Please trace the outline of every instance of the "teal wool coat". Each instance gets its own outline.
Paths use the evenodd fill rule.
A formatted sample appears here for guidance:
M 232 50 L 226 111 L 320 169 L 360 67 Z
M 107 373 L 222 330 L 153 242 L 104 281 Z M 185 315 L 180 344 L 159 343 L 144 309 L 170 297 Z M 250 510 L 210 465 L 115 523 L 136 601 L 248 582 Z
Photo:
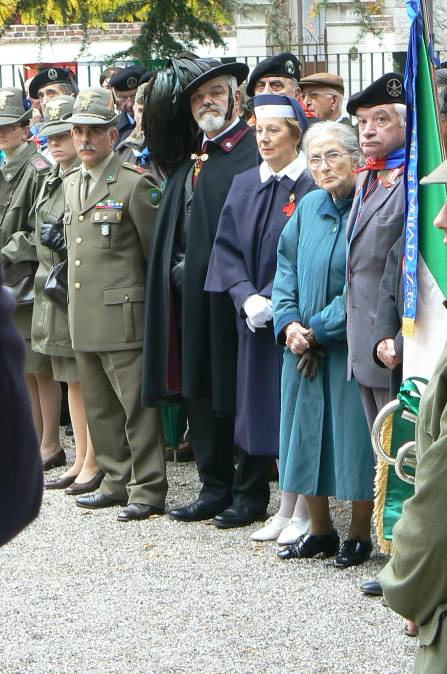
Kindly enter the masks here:
M 280 457 L 280 490 L 310 495 L 333 496 L 347 500 L 368 500 L 373 498 L 373 479 L 374 463 L 369 434 L 360 399 L 357 382 L 346 380 L 347 351 L 344 289 L 346 260 L 346 223 L 353 198 L 334 200 L 326 190 L 317 190 L 305 196 L 284 229 L 279 241 L 277 267 L 272 294 L 274 327 L 277 341 L 284 343 L 284 329 L 291 321 L 298 321 L 307 327 L 312 327 L 326 354 L 313 381 L 304 378 L 296 368 L 300 358 L 286 348 L 284 354 L 281 386 Z

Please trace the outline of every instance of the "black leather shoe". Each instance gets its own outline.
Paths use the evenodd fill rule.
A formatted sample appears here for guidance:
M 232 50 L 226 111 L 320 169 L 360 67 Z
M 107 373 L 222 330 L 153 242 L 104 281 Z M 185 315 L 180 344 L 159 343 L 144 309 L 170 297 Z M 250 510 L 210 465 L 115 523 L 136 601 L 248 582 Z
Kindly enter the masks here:
M 76 477 L 74 474 L 73 476 L 59 477 L 52 480 L 47 481 L 44 485 L 45 489 L 55 490 L 56 489 L 64 489 L 70 485 L 75 481 Z
M 362 541 L 358 539 L 346 539 L 341 546 L 335 560 L 333 560 L 332 565 L 337 568 L 345 568 L 362 564 L 366 562 L 370 558 L 373 548 L 371 540 Z
M 207 520 L 212 518 L 223 510 L 225 506 L 211 502 L 202 498 L 199 498 L 189 505 L 179 509 L 172 510 L 169 515 L 172 520 L 188 522 Z
M 74 435 L 72 423 L 70 422 L 69 422 L 66 427 L 65 430 L 65 435 L 66 437 L 70 437 Z
M 139 520 L 148 518 L 154 515 L 160 515 L 164 514 L 164 510 L 153 506 L 139 503 L 130 503 L 119 512 L 117 517 L 118 521 L 124 521 Z
M 80 482 L 75 481 L 64 491 L 68 495 L 79 495 L 94 492 L 99 488 L 104 477 L 104 473 L 100 471 L 89 480 L 85 482 L 80 483 Z
M 278 557 L 283 560 L 288 560 L 296 558 L 311 558 L 317 555 L 323 559 L 337 554 L 339 548 L 340 540 L 337 532 L 335 530 L 329 534 L 321 535 L 303 534 L 298 540 L 298 542 L 277 553 Z
M 123 500 L 114 499 L 100 492 L 95 493 L 84 496 L 78 496 L 76 499 L 76 505 L 80 507 L 92 509 L 97 509 L 110 507 L 118 505 L 126 505 L 127 502 Z
M 43 471 L 47 471 L 53 468 L 57 467 L 66 466 L 66 455 L 63 449 L 61 448 L 56 452 L 55 452 L 42 461 Z
M 362 584 L 360 588 L 363 594 L 370 596 L 382 596 L 383 594 L 382 588 L 378 580 L 374 580 L 368 581 Z
M 225 529 L 247 526 L 258 520 L 265 520 L 266 516 L 265 509 L 261 512 L 253 510 L 247 507 L 241 506 L 232 506 L 216 515 L 213 520 L 213 524 L 218 528 Z

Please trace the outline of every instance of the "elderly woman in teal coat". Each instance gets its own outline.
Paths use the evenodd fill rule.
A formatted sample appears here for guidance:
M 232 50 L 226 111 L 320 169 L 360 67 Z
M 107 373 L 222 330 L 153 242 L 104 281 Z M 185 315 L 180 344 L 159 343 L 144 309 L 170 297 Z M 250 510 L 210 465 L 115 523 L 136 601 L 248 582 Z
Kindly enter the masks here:
M 342 568 L 362 563 L 371 555 L 370 527 L 373 504 L 373 452 L 356 381 L 347 381 L 347 352 L 344 290 L 346 267 L 346 223 L 353 199 L 359 154 L 356 136 L 349 126 L 333 122 L 321 122 L 311 127 L 304 138 L 304 151 L 315 182 L 321 188 L 305 196 L 284 229 L 279 241 L 277 268 L 272 294 L 274 327 L 277 340 L 285 345 L 282 374 L 279 467 L 281 491 L 304 493 L 312 524 L 309 533 L 302 535 L 295 544 L 277 553 L 281 559 L 336 556 L 333 565 Z M 329 496 L 352 501 L 352 516 L 347 538 L 342 544 L 332 522 L 328 500 Z

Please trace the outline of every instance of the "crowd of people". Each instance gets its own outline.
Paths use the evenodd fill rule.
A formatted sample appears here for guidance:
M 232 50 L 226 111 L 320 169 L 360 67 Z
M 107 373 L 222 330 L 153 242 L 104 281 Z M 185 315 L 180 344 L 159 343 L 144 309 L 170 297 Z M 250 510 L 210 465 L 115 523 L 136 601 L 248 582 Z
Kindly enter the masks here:
M 16 298 L 14 321 L 26 344 L 25 372 L 44 471 L 67 464 L 59 438 L 62 382 L 66 384 L 76 452 L 74 464 L 44 485 L 76 496 L 78 507 L 96 509 L 119 505 L 118 521 L 142 520 L 164 512 L 167 490 L 165 437 L 159 410 L 168 405 L 183 405 L 201 488 L 195 501 L 172 509 L 169 517 L 182 523 L 209 520 L 220 530 L 264 522 L 251 536 L 256 541 L 277 540 L 279 560 L 330 556 L 334 567 L 342 569 L 367 562 L 372 552 L 371 527 L 375 462 L 369 434 L 378 412 L 396 393 L 402 376 L 402 305 L 401 272 L 404 238 L 405 89 L 401 73 L 387 73 L 350 97 L 343 116 L 344 82 L 338 74 L 320 73 L 302 77 L 300 62 L 289 52 L 263 59 L 250 74 L 245 63 L 227 63 L 183 53 L 155 73 L 136 66 L 104 70 L 98 86 L 79 90 L 70 71 L 54 66 L 43 69 L 27 84 L 28 94 L 12 87 L 0 88 L 0 234 L 4 281 Z M 403 577 L 413 562 L 411 507 L 400 522 L 396 554 L 381 576 L 389 604 L 418 626 L 432 625 L 419 657 L 431 667 L 443 648 L 433 649 L 433 613 L 442 621 L 443 592 L 436 594 L 434 612 L 422 611 L 423 599 L 401 603 Z M 329 510 L 329 497 L 352 502 L 350 529 L 340 536 Z M 447 70 L 437 70 L 442 135 L 447 140 Z M 279 511 L 266 520 L 272 472 L 277 464 L 281 495 Z M 442 423 L 445 407 L 437 394 L 446 358 L 431 388 Z M 364 593 L 382 594 L 381 582 L 373 580 L 363 586 Z M 434 224 L 447 230 L 445 207 Z M 427 454 L 436 434 L 420 441 Z M 415 571 L 408 583 L 423 582 Z

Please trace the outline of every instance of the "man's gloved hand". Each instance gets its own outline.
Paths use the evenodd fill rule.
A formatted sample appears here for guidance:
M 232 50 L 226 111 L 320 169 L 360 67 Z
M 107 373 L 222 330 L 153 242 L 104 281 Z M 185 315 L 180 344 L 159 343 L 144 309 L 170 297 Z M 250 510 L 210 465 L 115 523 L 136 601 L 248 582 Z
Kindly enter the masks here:
M 43 245 L 58 253 L 62 253 L 66 252 L 66 247 L 63 230 L 59 224 L 46 223 L 42 223 L 41 228 L 40 238 L 42 245 Z
M 243 304 L 243 309 L 247 318 L 247 325 L 254 333 L 254 329 L 266 327 L 266 323 L 272 319 L 272 304 L 271 300 L 257 294 L 253 294 L 248 297 Z
M 325 356 L 325 352 L 320 348 L 315 349 L 310 349 L 304 352 L 301 356 L 299 361 L 297 365 L 297 370 L 301 372 L 303 376 L 311 381 L 316 377 L 317 371 L 321 361 Z

